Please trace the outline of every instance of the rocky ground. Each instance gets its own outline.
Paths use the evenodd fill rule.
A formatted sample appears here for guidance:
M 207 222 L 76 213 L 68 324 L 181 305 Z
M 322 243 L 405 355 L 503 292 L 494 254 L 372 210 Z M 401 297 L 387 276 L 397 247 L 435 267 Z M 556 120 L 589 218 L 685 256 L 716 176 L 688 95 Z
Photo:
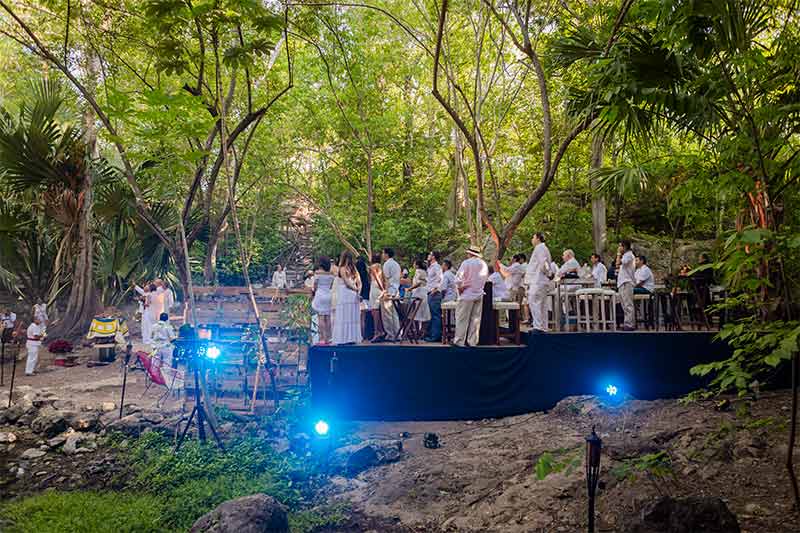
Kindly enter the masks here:
M 331 476 L 318 498 L 320 504 L 346 503 L 352 514 L 343 525 L 321 531 L 424 531 L 571 532 L 585 529 L 587 497 L 583 466 L 584 440 L 594 425 L 603 441 L 601 484 L 597 500 L 598 531 L 668 531 L 654 526 L 675 503 L 662 498 L 694 498 L 681 513 L 699 513 L 722 527 L 735 516 L 743 532 L 797 532 L 800 516 L 792 508 L 785 467 L 790 397 L 787 391 L 764 393 L 761 397 L 685 404 L 672 400 L 645 402 L 631 400 L 618 405 L 605 405 L 593 397 L 567 397 L 551 411 L 497 420 L 466 422 L 362 423 L 346 427 L 345 446 L 328 451 L 328 464 Z M 126 475 L 117 458 L 120 449 L 105 446 L 104 435 L 119 430 L 131 438 L 144 431 L 161 431 L 173 436 L 181 405 L 173 398 L 158 406 L 159 391 L 145 391 L 142 373 L 130 373 L 124 419 L 117 420 L 121 379 L 119 364 L 103 367 L 48 368 L 45 359 L 41 375 L 16 380 L 13 406 L 6 410 L 8 383 L 0 392 L 0 492 L 2 500 L 54 488 L 124 489 Z M 275 448 L 302 450 L 309 440 L 298 435 L 282 435 Z M 226 422 L 222 432 L 230 437 L 247 424 Z M 441 447 L 430 448 L 423 445 L 426 433 L 436 433 Z M 800 465 L 800 450 L 794 455 Z

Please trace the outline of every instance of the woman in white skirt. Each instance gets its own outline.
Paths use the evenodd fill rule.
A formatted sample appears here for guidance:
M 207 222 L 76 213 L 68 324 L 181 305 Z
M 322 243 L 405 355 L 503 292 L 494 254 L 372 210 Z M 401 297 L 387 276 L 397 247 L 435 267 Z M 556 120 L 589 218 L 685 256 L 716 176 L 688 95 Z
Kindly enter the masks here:
M 361 281 L 355 266 L 352 254 L 346 251 L 340 255 L 338 273 L 339 281 L 336 294 L 335 315 L 333 326 L 333 336 L 332 343 L 338 345 L 360 343 L 362 339 L 361 331 L 360 298 Z
M 414 318 L 417 325 L 418 330 L 423 338 L 426 333 L 426 325 L 431 319 L 431 315 L 428 300 L 427 273 L 427 266 L 426 262 L 422 260 L 418 260 L 415 264 L 415 272 L 410 290 L 413 298 L 422 300 Z
M 317 314 L 319 329 L 319 344 L 330 344 L 331 338 L 332 286 L 333 288 L 334 277 L 331 273 L 331 263 L 329 257 L 321 257 L 318 262 L 319 267 L 313 276 L 312 289 L 313 298 L 312 301 L 312 309 Z

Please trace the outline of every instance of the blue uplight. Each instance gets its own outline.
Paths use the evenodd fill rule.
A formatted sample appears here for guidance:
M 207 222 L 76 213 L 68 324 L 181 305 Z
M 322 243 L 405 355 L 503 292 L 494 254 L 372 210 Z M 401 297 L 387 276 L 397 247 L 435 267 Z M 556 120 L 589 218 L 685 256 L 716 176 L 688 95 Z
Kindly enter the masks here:
M 617 387 L 611 384 L 609 384 L 606 389 L 606 393 L 607 392 L 609 396 L 616 396 L 618 391 Z
M 324 420 L 320 420 L 316 422 L 314 428 L 316 433 L 320 436 L 327 436 L 330 428 L 328 423 Z
M 212 345 L 207 348 L 206 352 L 206 356 L 210 359 L 214 360 L 218 358 L 220 356 L 221 352 L 219 348 L 215 346 Z

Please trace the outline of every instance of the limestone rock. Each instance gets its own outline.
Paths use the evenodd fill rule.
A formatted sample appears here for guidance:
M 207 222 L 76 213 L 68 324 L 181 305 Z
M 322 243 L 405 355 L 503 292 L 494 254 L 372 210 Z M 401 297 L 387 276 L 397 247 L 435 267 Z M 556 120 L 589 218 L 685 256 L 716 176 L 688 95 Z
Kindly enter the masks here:
M 68 435 L 63 447 L 64 454 L 71 455 L 78 453 L 83 453 L 91 451 L 97 448 L 97 445 L 95 441 L 95 437 L 93 434 L 77 433 L 73 433 Z
M 99 414 L 92 412 L 84 413 L 74 413 L 68 417 L 68 423 L 70 427 L 76 431 L 93 431 L 98 428 L 100 420 Z
M 27 459 L 27 460 L 40 458 L 47 454 L 46 452 L 36 448 L 28 448 L 21 456 L 22 459 Z
M 669 497 L 663 497 L 645 506 L 640 515 L 631 519 L 623 530 L 629 533 L 692 533 L 701 531 L 705 533 L 740 533 L 740 529 L 737 519 L 720 498 L 694 497 L 676 500 Z
M 47 438 L 52 438 L 63 432 L 67 429 L 67 422 L 63 414 L 54 410 L 42 410 L 39 414 L 31 423 L 31 430 L 42 435 Z
M 9 408 L 4 411 L 4 416 L 7 421 L 12 423 L 18 421 L 22 416 L 37 412 L 32 402 L 22 400 L 15 403 Z
M 286 509 L 272 497 L 264 494 L 256 494 L 225 502 L 196 521 L 189 532 L 194 533 L 289 533 L 288 517 Z
M 5 432 L 7 433 L 0 432 L 0 443 L 11 443 L 16 442 L 17 438 L 15 434 L 10 432 Z
M 402 441 L 390 441 L 368 440 L 356 445 L 346 446 L 335 450 L 332 461 L 333 465 L 342 471 L 350 475 L 355 475 L 362 471 L 373 467 L 398 461 L 402 455 Z

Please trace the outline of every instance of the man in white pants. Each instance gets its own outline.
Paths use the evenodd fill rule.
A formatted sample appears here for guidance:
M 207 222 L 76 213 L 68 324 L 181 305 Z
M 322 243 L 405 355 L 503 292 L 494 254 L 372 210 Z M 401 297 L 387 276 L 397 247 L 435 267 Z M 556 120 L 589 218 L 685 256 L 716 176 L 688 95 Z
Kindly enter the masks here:
M 381 317 L 387 340 L 396 341 L 400 328 L 400 321 L 392 299 L 398 296 L 400 287 L 401 269 L 394 257 L 395 253 L 392 248 L 384 248 L 382 253 L 383 265 L 382 269 L 386 282 L 385 293 L 381 300 Z
M 552 258 L 550 252 L 545 243 L 545 239 L 542 233 L 536 232 L 531 241 L 534 247 L 531 258 L 527 265 L 526 280 L 528 287 L 528 302 L 531 313 L 533 332 L 538 333 L 546 332 L 548 328 L 547 313 L 547 298 L 551 288 L 551 278 L 554 273 L 551 269 Z
M 45 334 L 45 328 L 39 316 L 35 316 L 32 323 L 29 326 L 27 330 L 27 343 L 26 341 L 27 355 L 25 374 L 28 376 L 33 375 L 38 361 L 38 352 Z
M 624 316 L 623 331 L 631 331 L 635 330 L 635 311 L 634 307 L 633 294 L 635 282 L 635 257 L 631 249 L 631 244 L 629 240 L 624 240 L 619 243 L 617 258 L 617 284 L 620 301 Z
M 456 286 L 459 294 L 455 313 L 456 323 L 454 342 L 455 346 L 477 346 L 479 342 L 480 325 L 482 314 L 483 297 L 484 293 L 483 289 L 489 275 L 488 266 L 482 258 L 479 250 L 475 247 L 470 247 L 466 251 L 469 257 L 461 264 L 456 276 Z

